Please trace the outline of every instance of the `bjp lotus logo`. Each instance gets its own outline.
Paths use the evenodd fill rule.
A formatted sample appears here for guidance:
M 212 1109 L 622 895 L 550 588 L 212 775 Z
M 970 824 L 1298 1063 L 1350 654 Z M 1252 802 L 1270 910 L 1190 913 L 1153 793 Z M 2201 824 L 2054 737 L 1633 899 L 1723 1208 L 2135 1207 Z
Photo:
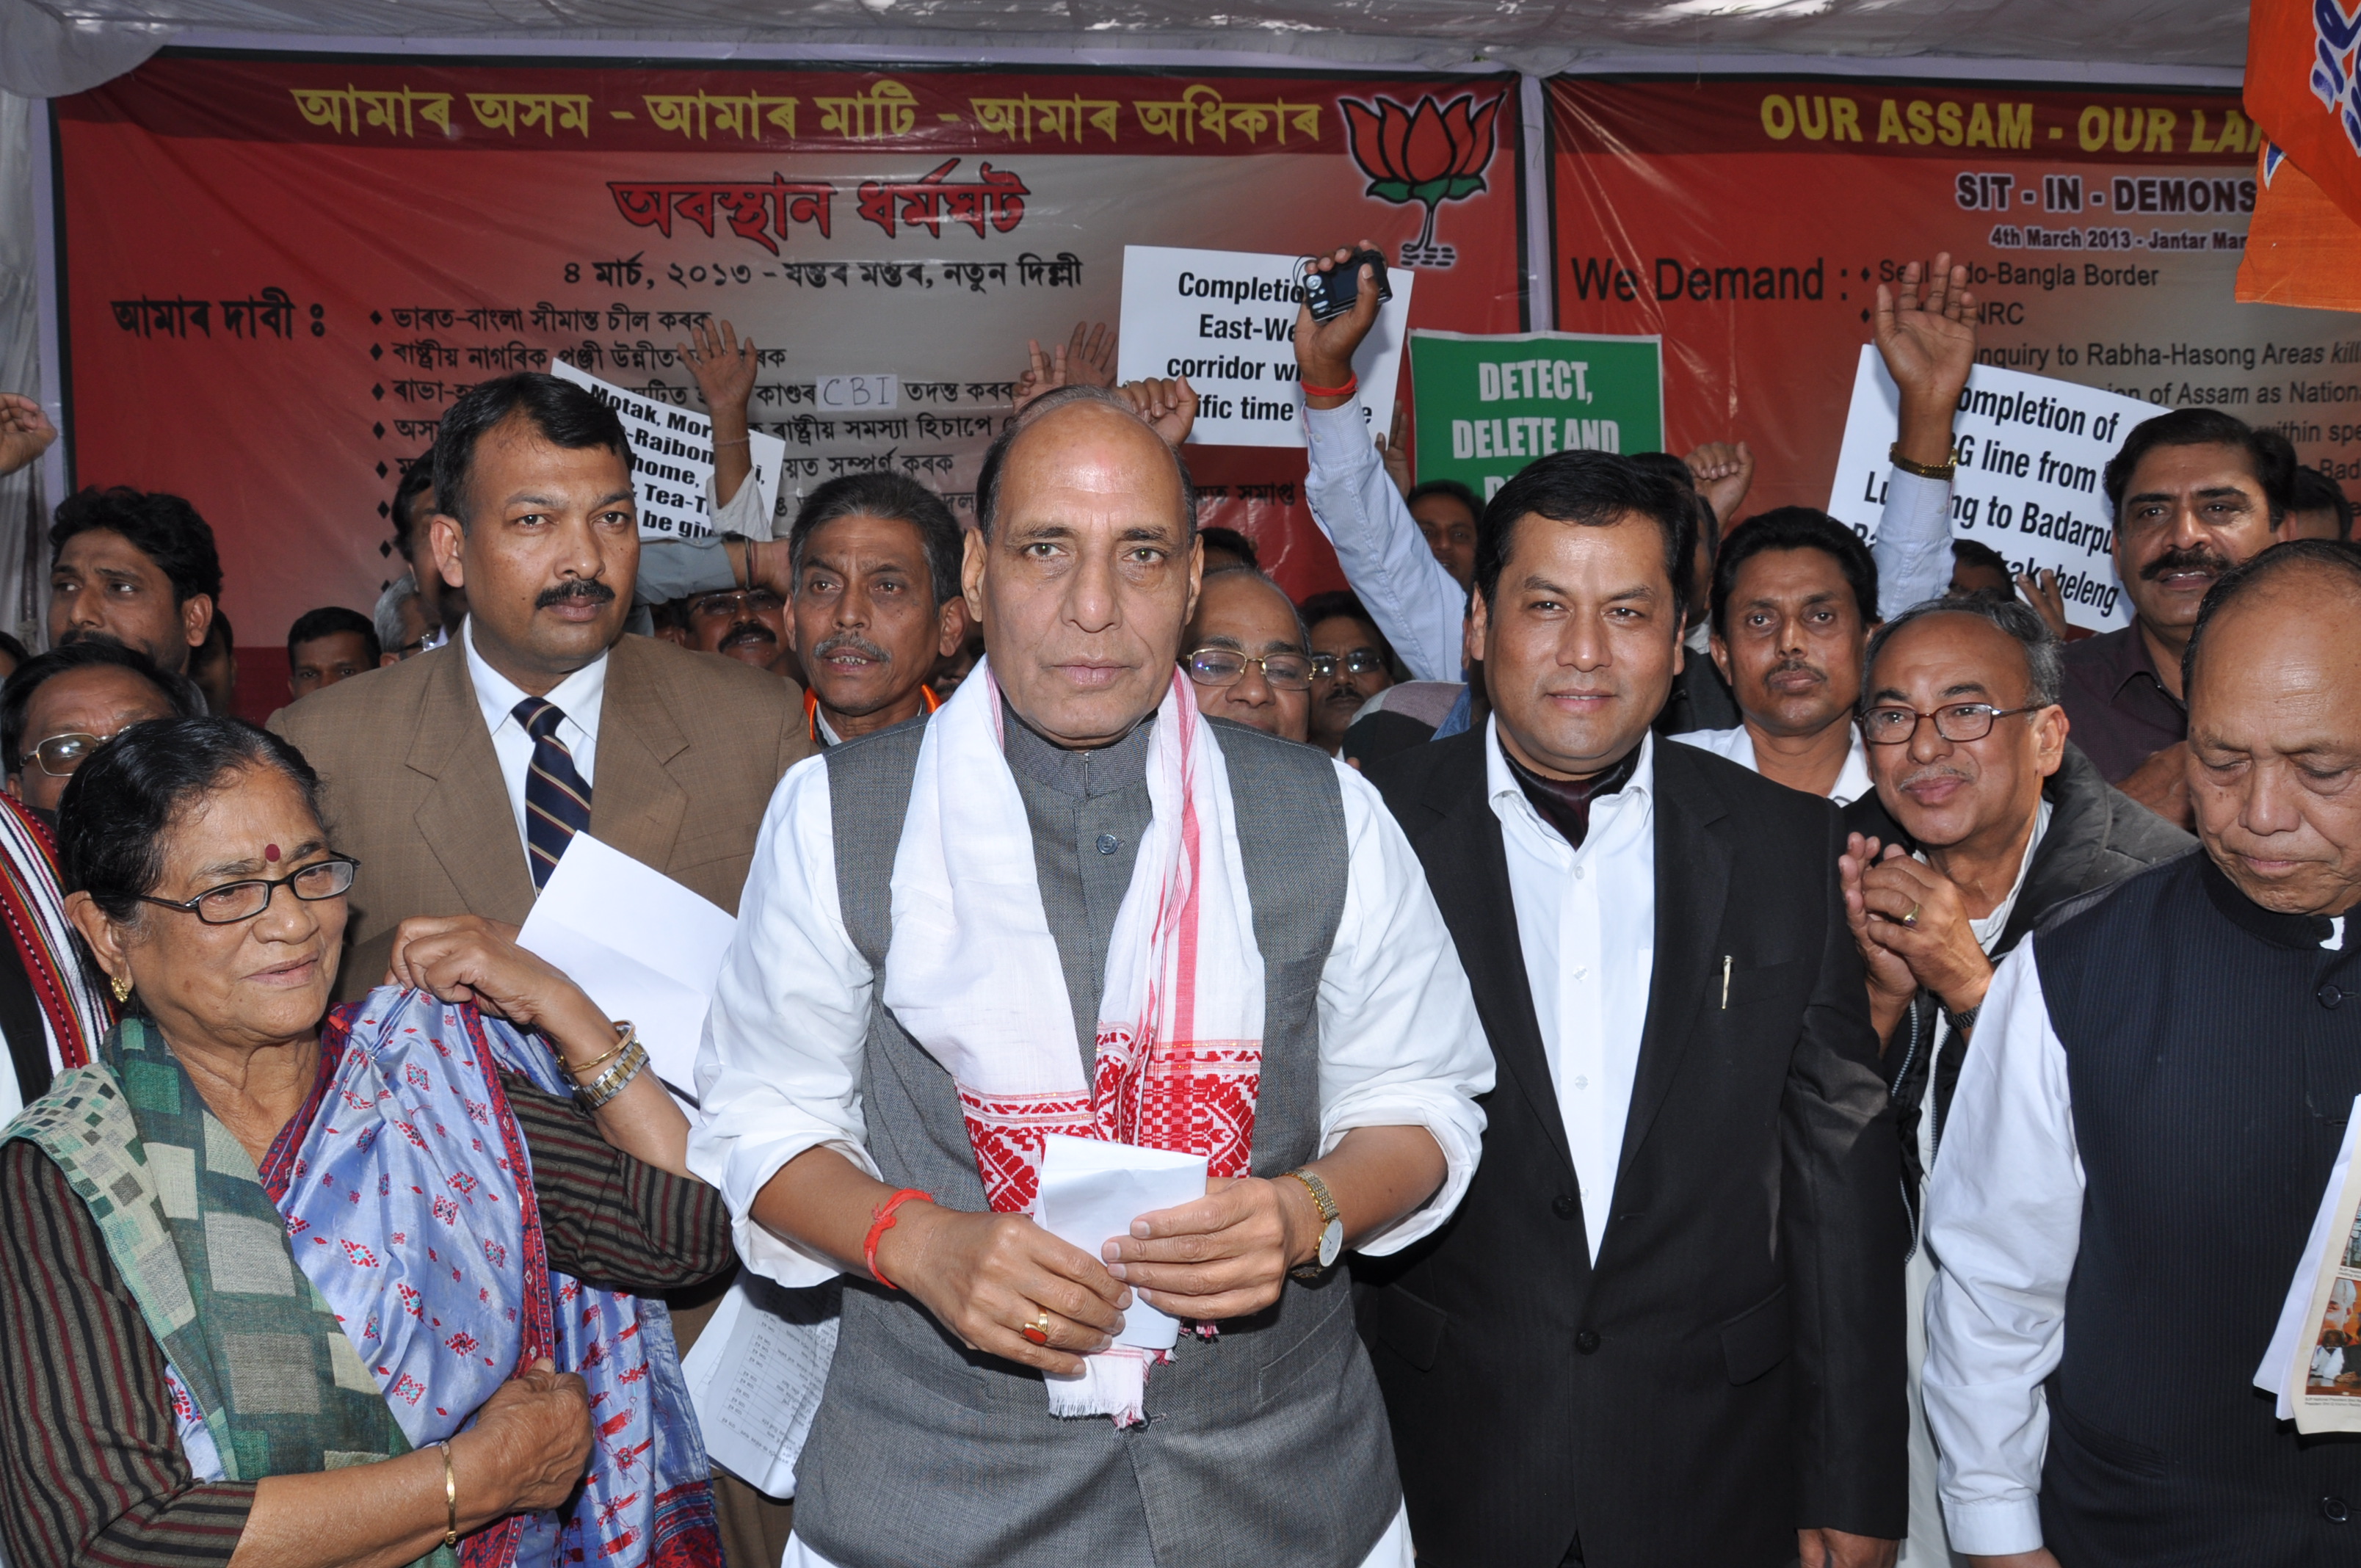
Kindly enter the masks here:
M 1438 206 L 1488 189 L 1484 173 L 1495 151 L 1495 122 L 1502 99 L 1499 93 L 1478 109 L 1472 94 L 1464 94 L 1443 106 L 1430 94 L 1410 107 L 1381 96 L 1372 104 L 1342 98 L 1353 159 L 1371 181 L 1365 193 L 1392 203 L 1423 203 L 1427 213 L 1419 236 L 1401 247 L 1401 266 L 1451 267 L 1455 259 L 1455 247 L 1433 240 Z

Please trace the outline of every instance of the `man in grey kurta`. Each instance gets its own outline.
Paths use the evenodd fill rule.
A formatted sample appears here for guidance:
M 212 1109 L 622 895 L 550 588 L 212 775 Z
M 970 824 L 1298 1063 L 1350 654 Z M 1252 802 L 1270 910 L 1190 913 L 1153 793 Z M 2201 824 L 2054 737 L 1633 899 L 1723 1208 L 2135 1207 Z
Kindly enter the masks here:
M 1214 724 L 1265 984 L 1250 1170 L 1088 1255 L 1015 1213 L 990 1213 L 954 1080 L 879 999 L 895 935 L 891 881 L 927 727 L 911 723 L 841 747 L 790 774 L 772 804 L 697 1073 L 707 1119 L 690 1160 L 729 1196 L 748 1264 L 787 1285 L 847 1276 L 843 1337 L 801 1469 L 793 1564 L 1313 1564 L 1410 1563 L 1390 1442 L 1340 1271 L 1321 1266 L 1328 1193 L 1345 1245 L 1391 1252 L 1444 1223 L 1472 1176 L 1492 1068 L 1461 970 L 1412 853 L 1368 786 L 1319 752 L 1230 724 Z M 1165 703 L 1198 575 L 1192 498 L 1174 455 L 1126 408 L 1071 391 L 1041 401 L 987 458 L 963 578 L 1005 718 L 1003 763 L 1013 776 L 1087 1080 L 1115 920 L 1153 817 L 1147 772 L 1158 724 L 1206 722 Z M 1041 1377 L 1071 1376 L 1105 1344 L 1136 1291 L 1177 1317 L 1219 1325 L 1150 1372 L 1139 1425 L 1049 1416 Z M 932 1195 L 903 1204 L 865 1257 L 875 1210 L 901 1188 Z

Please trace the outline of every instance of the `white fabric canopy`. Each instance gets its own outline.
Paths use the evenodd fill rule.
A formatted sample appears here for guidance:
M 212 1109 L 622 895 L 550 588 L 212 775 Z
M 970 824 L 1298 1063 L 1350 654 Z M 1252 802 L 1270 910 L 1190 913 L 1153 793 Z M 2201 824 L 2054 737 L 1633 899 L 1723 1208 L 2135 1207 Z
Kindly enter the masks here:
M 1659 55 L 1669 69 L 1701 53 L 1872 57 L 1932 56 L 2234 67 L 2244 64 L 2247 19 L 2245 0 L 1237 0 L 1224 5 L 1195 0 L 0 0 L 0 89 L 35 97 L 82 90 L 131 67 L 155 48 L 187 33 L 391 38 L 546 38 L 681 41 L 897 49 L 983 45 L 1224 50 L 1436 67 L 1483 60 L 1548 72 L 1600 53 Z

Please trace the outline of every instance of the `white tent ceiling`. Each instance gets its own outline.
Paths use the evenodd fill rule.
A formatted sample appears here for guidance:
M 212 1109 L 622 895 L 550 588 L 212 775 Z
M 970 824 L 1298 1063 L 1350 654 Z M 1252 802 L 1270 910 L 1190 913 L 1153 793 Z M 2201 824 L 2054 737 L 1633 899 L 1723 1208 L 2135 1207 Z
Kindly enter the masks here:
M 906 50 L 917 48 L 1177 49 L 1279 54 L 1433 66 L 1486 60 L 1545 71 L 1596 55 L 1662 55 L 1668 65 L 1703 54 L 1883 57 L 1944 56 L 2163 66 L 2239 67 L 2245 59 L 2246 0 L 0 0 L 0 85 L 20 93 L 69 91 L 104 79 L 167 41 L 223 41 L 221 35 L 369 38 L 644 39 Z

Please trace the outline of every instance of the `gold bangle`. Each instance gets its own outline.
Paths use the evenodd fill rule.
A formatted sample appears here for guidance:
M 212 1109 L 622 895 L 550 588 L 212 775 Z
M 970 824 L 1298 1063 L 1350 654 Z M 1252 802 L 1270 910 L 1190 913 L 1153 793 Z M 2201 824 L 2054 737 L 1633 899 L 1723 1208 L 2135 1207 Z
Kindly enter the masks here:
M 620 1037 L 613 1047 L 587 1062 L 577 1065 L 567 1065 L 566 1069 L 569 1076 L 578 1077 L 582 1073 L 588 1072 L 621 1055 L 636 1037 L 635 1025 L 629 1020 L 610 1020 L 610 1025 L 620 1031 Z
M 1940 465 L 1923 465 L 1903 455 L 1897 441 L 1890 446 L 1889 455 L 1891 464 L 1906 473 L 1927 479 L 1949 482 L 1954 478 L 1958 464 L 1957 450 L 1955 446 L 1948 461 Z
M 458 1540 L 456 1478 L 450 1444 L 446 1439 L 436 1444 L 442 1449 L 446 1509 L 446 1533 L 440 1544 L 444 1548 L 456 1548 Z

